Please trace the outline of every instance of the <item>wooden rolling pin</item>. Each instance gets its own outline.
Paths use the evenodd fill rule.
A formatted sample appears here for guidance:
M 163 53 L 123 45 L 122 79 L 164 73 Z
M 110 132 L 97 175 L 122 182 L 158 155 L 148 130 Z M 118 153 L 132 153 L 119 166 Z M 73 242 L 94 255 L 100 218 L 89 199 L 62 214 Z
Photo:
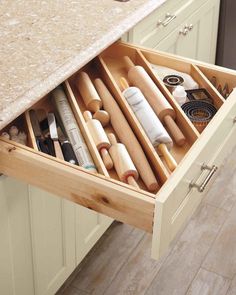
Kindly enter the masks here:
M 107 136 L 101 124 L 98 120 L 92 118 L 92 116 L 91 112 L 87 111 L 86 110 L 83 114 L 86 122 L 86 124 L 94 141 L 97 148 L 100 153 L 103 160 L 105 166 L 108 170 L 113 168 L 113 163 L 108 151 L 111 145 Z
M 137 188 L 139 188 L 139 187 L 136 181 L 137 180 L 139 176 L 137 171 L 131 159 L 127 150 L 126 149 L 125 145 L 118 143 L 114 134 L 110 133 L 108 136 L 111 143 L 111 148 L 110 146 L 109 152 L 112 158 L 115 168 L 116 171 L 120 180 L 133 186 Z
M 128 72 L 128 79 L 134 86 L 139 87 L 151 106 L 158 117 L 168 130 L 170 134 L 176 143 L 180 146 L 185 145 L 186 139 L 182 132 L 176 124 L 174 120 L 176 116 L 175 111 L 155 84 L 149 76 L 143 67 L 139 66 L 135 66 L 129 57 L 125 56 L 124 58 Z
M 136 87 L 129 87 L 128 83 L 126 79 L 122 77 L 120 80 L 123 90 L 122 94 L 128 102 L 136 117 L 142 126 L 145 132 L 153 145 L 157 150 L 164 158 L 167 165 L 171 172 L 178 166 L 175 160 L 169 151 L 173 145 L 173 143 L 169 135 L 156 115 L 150 106 L 140 90 Z
M 110 119 L 109 115 L 106 111 L 102 110 L 101 111 L 102 103 L 102 102 L 92 82 L 87 73 L 82 71 L 78 75 L 77 86 L 83 100 L 88 110 L 94 113 L 94 118 L 100 121 L 103 126 L 107 125 Z
M 111 124 L 120 140 L 126 147 L 132 160 L 138 171 L 144 183 L 149 191 L 157 191 L 158 187 L 159 187 L 156 179 L 153 173 L 146 157 L 142 149 L 142 148 L 134 134 L 127 121 L 120 109 L 118 105 L 101 79 L 95 79 L 94 83 L 97 90 L 99 94 L 102 99 L 104 108 L 110 115 L 110 120 Z

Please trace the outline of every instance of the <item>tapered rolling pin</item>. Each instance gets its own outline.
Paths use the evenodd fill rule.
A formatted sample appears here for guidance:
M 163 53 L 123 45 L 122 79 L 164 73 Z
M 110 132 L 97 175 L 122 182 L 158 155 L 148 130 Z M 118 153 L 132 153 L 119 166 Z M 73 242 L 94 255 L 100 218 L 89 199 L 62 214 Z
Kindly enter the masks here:
M 103 102 L 104 109 L 110 114 L 110 120 L 111 124 L 115 131 L 118 137 L 126 147 L 132 160 L 138 171 L 144 183 L 149 191 L 156 191 L 159 187 L 156 179 L 153 173 L 146 157 L 143 151 L 141 146 L 138 141 L 124 116 L 115 100 L 101 79 L 97 78 L 94 82 L 96 88 Z
M 122 77 L 120 80 L 123 89 L 122 93 L 129 104 L 135 115 L 142 126 L 145 132 L 153 145 L 157 150 L 164 158 L 169 169 L 172 171 L 177 167 L 177 163 L 169 151 L 173 145 L 173 143 L 169 135 L 156 115 L 150 106 L 140 90 L 136 87 L 129 87 L 128 83 L 126 79 Z
M 165 125 L 175 142 L 180 146 L 185 145 L 186 139 L 182 132 L 176 124 L 174 120 L 176 116 L 175 111 L 155 84 L 149 76 L 143 67 L 139 66 L 135 66 L 129 57 L 125 56 L 124 58 L 128 72 L 128 78 L 131 83 L 135 86 L 139 87 L 142 92 L 148 101 L 154 111 L 163 124 Z
M 109 149 L 111 145 L 107 136 L 101 124 L 98 120 L 92 118 L 92 116 L 91 112 L 87 111 L 86 110 L 83 114 L 86 122 L 86 124 L 94 141 L 96 146 L 102 157 L 105 166 L 108 170 L 112 168 L 113 166 L 113 162 L 108 152 L 108 148 Z
M 94 118 L 99 120 L 104 127 L 108 124 L 110 118 L 108 113 L 106 111 L 102 110 L 101 111 L 102 103 L 102 102 L 92 82 L 87 73 L 82 71 L 78 74 L 77 87 L 85 104 L 87 109 L 92 112 L 94 113 Z
M 111 143 L 111 148 L 110 146 L 109 152 L 112 158 L 115 168 L 116 171 L 120 180 L 133 186 L 138 188 L 139 187 L 136 181 L 137 180 L 139 176 L 137 171 L 134 165 L 124 144 L 118 143 L 114 134 L 110 133 L 108 136 Z

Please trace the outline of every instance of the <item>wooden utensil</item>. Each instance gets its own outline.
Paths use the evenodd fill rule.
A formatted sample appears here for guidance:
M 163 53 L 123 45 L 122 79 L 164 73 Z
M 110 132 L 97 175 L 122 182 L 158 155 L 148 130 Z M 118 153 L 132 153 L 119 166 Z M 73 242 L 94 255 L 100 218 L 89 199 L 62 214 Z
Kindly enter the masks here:
M 168 149 L 172 149 L 171 148 L 173 144 L 171 139 L 167 132 L 158 118 L 150 106 L 140 90 L 136 87 L 130 87 L 126 79 L 123 76 L 120 80 L 123 89 L 122 93 L 129 104 L 135 115 L 138 120 L 142 126 L 145 132 L 153 145 L 157 150 L 164 158 L 169 169 L 172 171 L 177 167 L 177 163 L 173 157 L 170 153 Z
M 133 186 L 137 188 L 139 188 L 139 187 L 136 181 L 137 180 L 139 176 L 137 171 L 134 165 L 126 148 L 124 144 L 118 143 L 114 134 L 110 133 L 108 136 L 111 143 L 111 148 L 110 146 L 109 152 L 112 158 L 115 168 L 116 171 L 120 180 Z
M 108 152 L 108 148 L 109 149 L 111 145 L 107 136 L 101 124 L 98 120 L 92 118 L 92 116 L 91 112 L 87 111 L 86 110 L 83 114 L 86 122 L 86 124 L 94 141 L 97 148 L 100 153 L 103 160 L 105 166 L 108 170 L 113 168 L 113 162 Z
M 87 109 L 92 112 L 94 113 L 94 117 L 100 121 L 103 126 L 105 126 L 108 124 L 110 117 L 108 113 L 103 110 L 100 110 L 102 106 L 102 102 L 90 78 L 87 73 L 82 71 L 78 74 L 77 85 L 78 89 L 85 104 Z
M 170 134 L 177 144 L 180 146 L 185 145 L 186 139 L 182 132 L 176 124 L 174 120 L 176 116 L 175 111 L 155 84 L 149 76 L 143 67 L 139 66 L 135 66 L 129 57 L 125 56 L 124 58 L 128 72 L 128 79 L 134 86 L 139 87 L 142 92 L 148 101 L 152 108 L 166 128 L 167 128 Z
M 158 187 L 159 187 L 156 179 L 152 171 L 145 154 L 144 153 L 141 146 L 138 141 L 124 116 L 115 100 L 101 79 L 97 78 L 94 82 L 96 88 L 102 100 L 104 108 L 110 115 L 110 121 L 114 130 L 122 143 L 125 144 L 130 156 L 148 190 L 151 191 L 157 191 Z

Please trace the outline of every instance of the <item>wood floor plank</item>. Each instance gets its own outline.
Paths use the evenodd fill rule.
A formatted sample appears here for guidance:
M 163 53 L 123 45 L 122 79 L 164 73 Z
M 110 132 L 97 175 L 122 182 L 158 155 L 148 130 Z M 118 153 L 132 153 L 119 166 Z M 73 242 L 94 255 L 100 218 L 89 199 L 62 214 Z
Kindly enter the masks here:
M 182 295 L 186 293 L 193 279 L 197 273 L 205 256 L 219 231 L 226 218 L 227 211 L 203 203 L 198 210 L 187 226 L 178 240 L 171 253 L 168 257 L 147 291 L 144 295 Z
M 229 215 L 217 238 L 214 243 L 203 264 L 203 267 L 208 270 L 215 272 L 221 275 L 232 279 L 236 273 L 236 205 L 235 205 Z
M 144 294 L 147 289 L 163 263 L 168 253 L 158 261 L 150 258 L 152 237 L 150 234 L 145 234 L 142 240 L 134 251 L 130 256 L 127 262 L 121 269 L 114 280 L 104 294 L 105 295 L 121 295 L 125 294 L 134 295 L 140 295 Z
M 72 286 L 68 286 L 67 288 L 63 290 L 56 293 L 56 295 L 89 295 L 90 293 L 80 290 Z
M 211 204 L 219 208 L 221 208 L 227 211 L 231 211 L 233 207 L 236 202 L 236 193 L 235 195 L 236 187 L 236 157 L 234 157 L 236 150 L 234 150 L 234 154 L 230 155 L 227 160 L 224 164 L 220 171 L 211 188 L 207 194 L 204 200 L 204 202 Z
M 72 282 L 72 285 L 77 288 L 91 293 L 100 295 L 104 293 L 106 289 L 119 271 L 121 267 L 125 264 L 129 256 L 134 250 L 144 235 L 144 232 L 140 230 L 124 224 L 119 223 L 115 223 L 112 227 L 109 234 L 95 251 L 89 257 L 85 265 L 81 269 L 78 273 L 75 278 Z
M 210 295 L 214 294 L 215 295 L 226 295 L 227 291 L 229 288 L 231 281 L 232 280 L 223 277 L 219 275 L 208 271 L 201 268 L 192 283 L 186 295 Z

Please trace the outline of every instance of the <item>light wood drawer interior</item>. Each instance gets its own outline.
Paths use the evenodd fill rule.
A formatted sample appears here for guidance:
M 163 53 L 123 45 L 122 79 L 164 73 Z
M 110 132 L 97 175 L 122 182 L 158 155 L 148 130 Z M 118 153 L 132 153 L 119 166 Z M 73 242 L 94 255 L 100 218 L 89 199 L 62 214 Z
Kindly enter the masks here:
M 221 135 L 230 131 L 235 126 L 231 123 L 235 105 L 232 93 L 226 102 L 223 97 L 210 82 L 213 74 L 217 79 L 217 83 L 227 84 L 231 92 L 236 83 L 236 77 L 234 72 L 225 70 L 177 57 L 121 43 L 116 43 L 110 47 L 79 71 L 85 71 L 93 82 L 96 77 L 102 79 L 111 94 L 114 98 L 141 146 L 159 186 L 156 190 L 150 192 L 140 176 L 138 181 L 139 189 L 120 181 L 114 168 L 107 170 L 98 151 L 82 114 L 87 109 L 77 88 L 78 72 L 62 84 L 78 125 L 99 173 L 92 173 L 83 168 L 69 163 L 38 151 L 29 115 L 30 109 L 39 110 L 43 109 L 47 112 L 55 112 L 50 93 L 9 125 L 1 132 L 8 131 L 11 125 L 15 125 L 28 134 L 27 146 L 2 138 L 0 144 L 0 172 L 20 179 L 75 202 L 83 206 L 153 233 L 153 256 L 157 257 L 165 250 L 184 222 L 192 213 L 199 202 L 193 201 L 197 192 L 192 192 L 189 185 L 192 180 L 196 181 L 205 177 L 208 171 L 201 171 L 201 165 L 210 163 L 215 153 L 220 149 L 222 142 Z M 120 82 L 121 77 L 128 78 L 123 56 L 129 56 L 134 64 L 144 67 L 146 71 L 174 109 L 176 114 L 176 123 L 186 138 L 186 142 L 182 147 L 174 143 L 171 153 L 179 165 L 172 173 L 166 163 L 153 146 L 133 112 L 122 94 L 122 88 Z M 207 89 L 213 100 L 218 112 L 202 133 L 198 131 L 184 113 L 162 81 L 153 70 L 150 63 L 170 67 L 189 74 L 196 80 L 200 87 Z M 117 135 L 110 121 L 104 129 L 107 134 L 111 132 Z M 41 122 L 45 119 L 41 113 Z

